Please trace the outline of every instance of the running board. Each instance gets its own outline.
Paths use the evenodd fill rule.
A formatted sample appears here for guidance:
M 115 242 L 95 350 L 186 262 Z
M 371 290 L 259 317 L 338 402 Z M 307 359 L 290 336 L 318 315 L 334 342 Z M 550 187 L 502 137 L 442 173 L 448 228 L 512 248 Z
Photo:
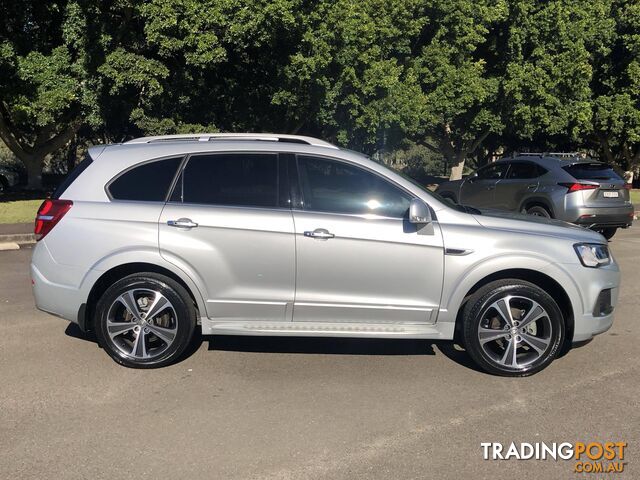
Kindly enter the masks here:
M 234 322 L 226 321 L 218 321 L 210 319 L 202 319 L 202 334 L 207 335 L 244 335 L 267 336 L 300 336 L 323 337 L 361 337 L 384 338 L 416 338 L 448 340 L 453 338 L 453 324 L 446 323 L 425 325 L 399 324 L 372 324 L 340 323 L 284 322 L 238 321 Z

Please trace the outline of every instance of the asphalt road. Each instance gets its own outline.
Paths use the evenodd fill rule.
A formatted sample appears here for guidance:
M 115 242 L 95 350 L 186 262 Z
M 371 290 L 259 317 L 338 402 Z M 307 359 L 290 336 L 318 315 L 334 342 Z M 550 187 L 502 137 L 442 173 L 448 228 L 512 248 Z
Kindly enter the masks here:
M 619 233 L 610 244 L 623 270 L 623 284 L 614 328 L 586 345 L 572 350 L 538 375 L 523 379 L 494 378 L 471 368 L 465 353 L 444 344 L 422 341 L 393 341 L 219 337 L 208 339 L 185 361 L 162 370 L 140 371 L 119 367 L 96 345 L 62 320 L 34 310 L 27 268 L 31 250 L 0 252 L 0 479 L 27 478 L 280 479 L 328 478 L 339 479 L 579 478 L 571 461 L 483 461 L 480 442 L 627 441 L 625 474 L 608 474 L 615 478 L 640 478 L 640 226 Z M 609 478 L 590 474 L 583 478 Z

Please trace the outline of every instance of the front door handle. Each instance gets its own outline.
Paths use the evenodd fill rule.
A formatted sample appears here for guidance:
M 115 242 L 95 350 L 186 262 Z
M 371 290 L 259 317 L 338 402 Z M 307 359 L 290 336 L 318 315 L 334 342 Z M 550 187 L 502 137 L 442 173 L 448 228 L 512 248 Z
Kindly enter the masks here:
M 313 231 L 304 231 L 304 236 L 318 239 L 325 240 L 336 237 L 335 236 L 335 235 L 331 233 L 327 230 L 322 228 L 318 228 Z
M 177 220 L 168 220 L 167 223 L 168 226 L 180 228 L 186 228 L 188 229 L 198 227 L 198 223 L 193 222 L 191 219 L 187 218 L 181 218 Z
M 491 185 L 487 187 L 486 186 L 486 190 L 493 190 L 495 189 L 495 185 Z

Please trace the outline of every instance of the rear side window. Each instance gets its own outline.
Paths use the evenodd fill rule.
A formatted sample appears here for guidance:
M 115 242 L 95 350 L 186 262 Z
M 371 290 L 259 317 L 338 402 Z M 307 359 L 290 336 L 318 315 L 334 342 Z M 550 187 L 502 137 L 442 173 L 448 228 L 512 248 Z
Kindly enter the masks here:
M 63 181 L 57 188 L 52 195 L 51 199 L 59 199 L 61 196 L 68 188 L 93 161 L 88 153 L 84 158 L 71 172 Z
M 572 165 L 565 166 L 562 168 L 578 180 L 622 180 L 621 176 L 616 173 L 611 166 L 600 163 L 580 163 Z
M 279 191 L 278 154 L 238 153 L 218 154 L 197 155 L 190 157 L 172 197 L 172 200 L 190 203 L 227 206 L 264 207 L 270 208 L 278 206 L 278 195 Z
M 112 198 L 118 200 L 149 201 L 164 201 L 171 184 L 183 157 L 176 157 L 167 159 L 159 160 L 154 161 L 137 166 L 125 172 L 110 183 L 107 188 Z

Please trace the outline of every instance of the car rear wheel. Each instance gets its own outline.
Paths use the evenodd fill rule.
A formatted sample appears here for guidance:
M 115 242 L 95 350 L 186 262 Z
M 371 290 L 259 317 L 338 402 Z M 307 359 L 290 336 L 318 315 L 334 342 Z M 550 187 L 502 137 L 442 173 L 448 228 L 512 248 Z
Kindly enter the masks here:
M 530 215 L 547 218 L 552 218 L 551 214 L 550 213 L 545 207 L 539 205 L 535 205 L 526 209 L 526 213 Z
M 615 234 L 617 232 L 617 228 L 605 228 L 599 231 L 607 240 L 610 240 Z
M 552 297 L 542 289 L 531 283 L 515 279 L 507 279 L 493 282 L 480 289 L 468 300 L 463 315 L 463 338 L 466 350 L 474 361 L 484 370 L 490 373 L 505 376 L 521 377 L 531 375 L 547 367 L 557 355 L 564 339 L 565 329 L 563 316 L 558 306 Z
M 98 302 L 96 310 L 96 336 L 101 346 L 119 364 L 134 368 L 156 368 L 168 365 L 177 359 L 183 353 L 193 335 L 196 323 L 196 314 L 194 305 L 187 291 L 180 284 L 163 275 L 152 273 L 132 274 L 120 280 L 106 290 Z

